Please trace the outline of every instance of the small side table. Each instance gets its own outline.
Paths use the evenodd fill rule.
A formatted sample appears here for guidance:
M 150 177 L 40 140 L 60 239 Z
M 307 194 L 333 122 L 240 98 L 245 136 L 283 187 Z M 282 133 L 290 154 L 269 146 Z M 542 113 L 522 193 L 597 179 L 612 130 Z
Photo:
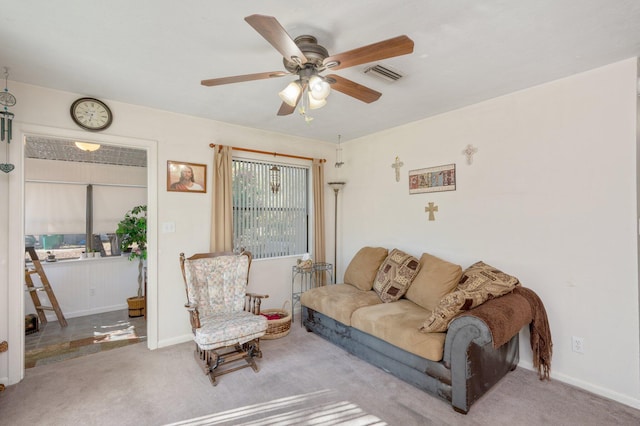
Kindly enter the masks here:
M 292 322 L 294 322 L 294 310 L 296 303 L 300 303 L 300 295 L 309 289 L 326 283 L 330 285 L 333 281 L 333 265 L 329 263 L 319 262 L 317 263 L 313 263 L 310 268 L 301 268 L 296 265 L 292 266 L 292 274 L 291 289 L 292 293 L 291 300 L 292 304 L 291 308 L 292 312 Z M 328 282 L 323 280 L 328 278 Z

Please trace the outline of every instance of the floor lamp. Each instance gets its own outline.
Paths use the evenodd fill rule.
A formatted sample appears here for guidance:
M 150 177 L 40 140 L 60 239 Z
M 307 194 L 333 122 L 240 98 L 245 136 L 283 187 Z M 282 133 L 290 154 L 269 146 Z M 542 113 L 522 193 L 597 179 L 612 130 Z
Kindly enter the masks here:
M 335 198 L 334 209 L 334 271 L 333 276 L 334 280 L 334 284 L 336 283 L 337 267 L 337 229 L 338 221 L 337 223 L 338 205 L 338 194 L 340 190 L 345 186 L 345 182 L 329 182 L 328 184 L 334 191 Z

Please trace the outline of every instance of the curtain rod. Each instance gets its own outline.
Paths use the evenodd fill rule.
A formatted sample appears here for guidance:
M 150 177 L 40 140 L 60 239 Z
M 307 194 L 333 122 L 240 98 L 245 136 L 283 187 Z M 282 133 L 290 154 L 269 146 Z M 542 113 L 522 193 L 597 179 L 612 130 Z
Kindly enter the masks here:
M 230 147 L 234 150 L 254 153 L 265 154 L 269 155 L 285 157 L 299 159 L 313 161 L 314 158 L 302 156 L 293 155 L 274 152 L 270 152 L 266 151 L 258 150 L 244 148 Z M 211 148 L 215 148 L 217 144 L 210 143 L 209 145 Z M 326 159 L 321 159 L 319 160 L 322 164 L 327 161 Z M 219 149 L 224 145 L 218 145 Z

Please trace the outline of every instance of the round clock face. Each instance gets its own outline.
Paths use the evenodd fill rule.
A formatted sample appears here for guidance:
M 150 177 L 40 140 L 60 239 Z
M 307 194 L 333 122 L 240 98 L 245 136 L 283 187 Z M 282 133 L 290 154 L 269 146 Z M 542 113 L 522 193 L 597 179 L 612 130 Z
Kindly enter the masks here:
M 91 98 L 80 98 L 73 103 L 70 110 L 73 119 L 77 125 L 87 130 L 94 131 L 104 130 L 111 125 L 113 117 L 111 112 L 107 105 L 97 99 Z

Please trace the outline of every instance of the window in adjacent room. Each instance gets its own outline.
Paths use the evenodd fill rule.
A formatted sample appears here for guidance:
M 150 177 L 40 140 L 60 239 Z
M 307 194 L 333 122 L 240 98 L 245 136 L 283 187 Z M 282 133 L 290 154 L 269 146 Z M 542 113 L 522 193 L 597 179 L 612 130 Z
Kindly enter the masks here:
M 233 210 L 234 250 L 244 249 L 250 251 L 255 259 L 298 255 L 309 252 L 309 177 L 310 171 L 308 167 L 282 164 L 276 164 L 279 171 L 279 188 L 273 192 L 271 185 L 273 163 L 234 159 L 232 171 L 233 179 Z

